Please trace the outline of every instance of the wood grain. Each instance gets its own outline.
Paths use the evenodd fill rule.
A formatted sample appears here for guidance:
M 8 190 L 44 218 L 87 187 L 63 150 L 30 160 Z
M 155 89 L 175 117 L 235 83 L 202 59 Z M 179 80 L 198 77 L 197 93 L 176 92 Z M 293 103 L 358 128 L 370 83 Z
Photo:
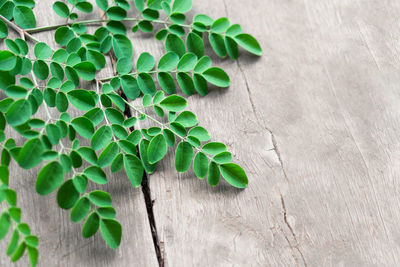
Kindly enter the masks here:
M 151 188 L 155 201 L 156 221 L 165 252 L 164 256 L 169 266 L 223 266 L 230 265 L 293 266 L 394 266 L 399 264 L 399 167 L 399 120 L 398 27 L 399 4 L 392 1 L 242 1 L 213 2 L 211 10 L 208 1 L 197 2 L 195 13 L 206 13 L 216 17 L 227 16 L 233 21 L 243 25 L 244 30 L 255 35 L 263 46 L 264 56 L 258 59 L 245 55 L 236 63 L 222 60 L 221 65 L 228 71 L 233 81 L 229 90 L 214 91 L 205 98 L 192 97 L 189 107 L 199 115 L 201 123 L 210 129 L 214 138 L 228 143 L 238 162 L 243 164 L 249 175 L 250 185 L 245 191 L 239 191 L 223 185 L 211 190 L 204 181 L 197 181 L 192 173 L 177 176 L 173 167 L 173 158 L 165 160 L 160 172 L 151 176 Z
M 216 1 L 195 1 L 192 13 L 205 13 L 215 18 L 228 16 L 233 23 L 240 23 L 245 31 L 255 35 L 263 48 L 264 56 L 257 58 L 244 53 L 238 61 L 213 59 L 215 64 L 224 68 L 231 77 L 230 89 L 213 89 L 207 97 L 189 97 L 189 109 L 198 115 L 201 125 L 210 130 L 213 140 L 225 142 L 237 162 L 245 168 L 249 177 L 249 187 L 244 190 L 233 189 L 224 180 L 217 188 L 210 188 L 205 181 L 198 180 L 191 171 L 182 175 L 175 172 L 173 150 L 149 178 L 154 214 L 163 258 L 166 266 L 395 266 L 400 264 L 400 215 L 399 211 L 400 175 L 400 120 L 399 27 L 400 4 L 396 1 L 326 0 Z M 85 241 L 80 234 L 80 226 L 69 222 L 68 213 L 57 208 L 54 197 L 42 198 L 34 192 L 34 171 L 23 171 L 15 167 L 11 185 L 18 191 L 24 219 L 40 237 L 41 266 L 158 266 L 142 192 L 132 188 L 124 175 L 112 176 L 114 181 L 105 189 L 111 191 L 120 221 L 124 228 L 123 242 L 116 252 L 108 250 L 99 236 Z M 143 33 L 135 37 L 135 59 L 140 52 L 149 51 L 157 58 L 162 54 L 162 45 Z M 52 24 L 58 19 L 48 12 L 52 1 L 39 1 L 36 10 L 40 25 Z M 47 33 L 36 35 L 56 47 Z M 8 259 L 1 253 L 0 266 L 10 265 Z M 103 75 L 109 76 L 112 71 L 108 68 Z

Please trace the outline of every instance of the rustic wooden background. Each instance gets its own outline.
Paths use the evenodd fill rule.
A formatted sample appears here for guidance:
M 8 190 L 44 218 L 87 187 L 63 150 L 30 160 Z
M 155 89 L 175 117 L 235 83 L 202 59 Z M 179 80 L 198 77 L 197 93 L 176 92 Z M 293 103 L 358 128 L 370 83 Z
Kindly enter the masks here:
M 214 139 L 225 142 L 234 155 L 234 159 L 246 169 L 250 183 L 246 190 L 237 190 L 223 183 L 214 189 L 195 178 L 193 172 L 178 176 L 174 168 L 172 152 L 160 165 L 157 172 L 148 178 L 161 261 L 167 266 L 397 266 L 400 262 L 400 214 L 399 210 L 400 178 L 400 42 L 400 2 L 392 0 L 229 0 L 223 1 L 195 0 L 192 14 L 205 13 L 215 18 L 226 16 L 233 22 L 242 24 L 244 31 L 253 34 L 259 41 L 265 54 L 259 59 L 244 53 L 237 62 L 214 59 L 214 63 L 228 71 L 232 81 L 229 89 L 214 90 L 206 97 L 193 96 L 189 100 L 189 108 L 197 114 L 202 125 L 208 128 Z M 40 238 L 40 266 L 158 266 L 158 261 L 142 190 L 132 188 L 127 178 L 121 174 L 113 177 L 105 189 L 111 192 L 124 232 L 120 248 L 115 251 L 108 249 L 99 235 L 86 241 L 80 236 L 81 226 L 70 222 L 69 213 L 57 207 L 54 194 L 49 197 L 39 197 L 34 191 L 35 171 L 25 171 L 16 167 L 12 169 L 11 186 L 17 190 L 24 220 Z M 150 51 L 158 57 L 163 53 L 163 45 L 144 34 L 133 36 L 135 53 Z M 52 0 L 39 0 L 35 10 L 40 26 L 63 22 L 51 12 Z M 34 35 L 56 47 L 50 33 L 41 33 Z M 9 260 L 3 253 L 5 245 L 2 241 L 0 266 L 10 266 Z M 110 76 L 110 68 L 101 75 Z M 27 266 L 26 258 L 18 265 Z

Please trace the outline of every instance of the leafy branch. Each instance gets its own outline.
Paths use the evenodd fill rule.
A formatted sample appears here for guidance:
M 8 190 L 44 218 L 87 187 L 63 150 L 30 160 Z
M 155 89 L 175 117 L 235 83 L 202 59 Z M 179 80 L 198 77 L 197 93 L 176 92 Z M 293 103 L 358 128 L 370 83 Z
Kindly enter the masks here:
M 208 184 L 215 187 L 222 177 L 235 188 L 246 188 L 248 181 L 245 171 L 238 165 L 232 162 L 232 155 L 223 143 L 211 141 L 208 131 L 200 126 L 196 115 L 187 109 L 186 98 L 176 94 L 178 86 L 186 97 L 197 93 L 203 96 L 208 94 L 210 84 L 215 87 L 228 87 L 231 81 L 225 71 L 212 65 L 211 59 L 205 54 L 204 39 L 206 35 L 214 51 L 219 57 L 239 58 L 239 46 L 256 55 L 261 55 L 260 44 L 250 35 L 243 32 L 239 24 L 231 25 L 227 17 L 214 20 L 205 15 L 196 15 L 191 23 L 186 23 L 186 14 L 192 7 L 192 0 L 135 0 L 132 4 L 124 0 L 115 0 L 111 6 L 107 0 L 96 0 L 96 5 L 108 18 L 78 20 L 80 13 L 90 13 L 95 9 L 92 4 L 84 0 L 57 1 L 52 6 L 56 14 L 66 20 L 61 24 L 36 27 L 36 19 L 32 10 L 35 5 L 34 0 L 13 0 L 0 3 L 0 35 L 8 49 L 0 51 L 0 89 L 4 91 L 7 97 L 0 101 L 0 134 L 2 145 L 0 172 L 0 200 L 6 200 L 10 206 L 0 216 L 0 239 L 5 237 L 14 224 L 7 253 L 13 262 L 22 257 L 26 249 L 32 266 L 36 266 L 38 258 L 37 238 L 30 235 L 29 226 L 20 223 L 20 210 L 16 206 L 16 193 L 8 187 L 8 164 L 12 157 L 22 169 L 30 169 L 41 165 L 35 185 L 38 194 L 47 195 L 57 191 L 57 202 L 60 208 L 70 211 L 71 222 L 84 222 L 82 226 L 82 237 L 88 238 L 100 231 L 102 237 L 111 248 L 116 249 L 121 243 L 122 225 L 117 221 L 110 194 L 101 190 L 87 191 L 88 182 L 104 186 L 108 181 L 104 168 L 109 168 L 113 174 L 123 170 L 134 187 L 140 186 L 145 172 L 151 175 L 169 150 L 175 150 L 175 167 L 178 172 L 186 172 L 193 166 L 194 174 L 200 179 L 207 177 Z M 156 24 L 160 28 L 155 35 L 156 39 L 165 41 L 165 54 L 157 61 L 149 52 L 141 53 L 137 60 L 133 62 L 133 44 L 127 36 L 127 23 L 131 31 L 153 32 Z M 55 49 L 33 36 L 35 32 L 55 30 L 54 39 L 60 47 Z M 18 147 L 12 138 L 5 140 L 4 130 L 8 125 L 26 140 Z M 111 58 L 115 71 L 113 76 L 99 79 L 96 74 L 106 67 L 106 56 Z M 16 31 L 21 38 L 7 39 L 8 28 Z M 45 110 L 47 118 L 34 117 L 41 107 Z M 126 17 L 131 7 L 136 10 L 137 18 Z M 82 80 L 90 82 L 96 90 L 86 88 Z M 87 26 L 97 27 L 93 34 L 87 33 Z M 151 126 L 144 128 L 141 121 L 149 120 Z M 91 146 L 82 146 L 80 139 L 89 141 Z M 142 99 L 142 105 L 136 105 L 138 97 Z M 30 46 L 25 39 L 32 41 L 34 45 Z M 19 235 L 26 236 L 19 243 Z M 132 110 L 136 116 L 130 116 Z

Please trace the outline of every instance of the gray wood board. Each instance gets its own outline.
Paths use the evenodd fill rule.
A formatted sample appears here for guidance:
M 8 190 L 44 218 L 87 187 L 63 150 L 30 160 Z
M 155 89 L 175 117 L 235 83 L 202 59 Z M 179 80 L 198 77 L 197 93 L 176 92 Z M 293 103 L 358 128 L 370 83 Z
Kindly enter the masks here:
M 123 235 L 120 247 L 115 251 L 109 248 L 99 234 L 89 239 L 84 239 L 81 234 L 83 222 L 75 224 L 70 221 L 69 211 L 62 210 L 58 207 L 55 193 L 45 197 L 39 196 L 35 190 L 35 182 L 38 169 L 26 171 L 13 164 L 10 170 L 10 187 L 16 190 L 18 195 L 18 203 L 22 211 L 22 220 L 30 225 L 32 233 L 39 237 L 39 266 L 129 266 L 133 264 L 140 266 L 154 266 L 158 265 L 153 243 L 144 200 L 141 189 L 132 187 L 124 172 L 112 174 L 107 169 L 108 184 L 97 188 L 102 189 L 110 193 L 113 200 L 113 205 L 117 212 L 117 217 L 123 228 Z M 39 26 L 53 25 L 66 22 L 65 20 L 55 15 L 51 8 L 54 1 L 36 1 L 35 14 Z M 42 32 L 34 35 L 40 40 L 47 43 L 54 49 L 59 47 L 54 41 L 53 32 Z M 5 253 L 8 242 L 1 241 L 0 266 L 11 266 L 10 260 Z M 107 68 L 101 71 L 100 75 L 106 77 L 114 75 L 110 63 Z M 29 266 L 28 259 L 25 255 L 15 266 Z M 9 131 L 19 144 L 24 140 L 13 131 Z M 47 119 L 46 112 L 42 109 L 34 116 Z M 88 82 L 84 88 L 95 90 L 95 85 Z M 12 38 L 20 37 L 10 30 Z M 59 115 L 58 111 L 54 110 L 54 117 Z M 71 116 L 78 115 L 75 110 Z M 85 14 L 79 18 L 85 20 Z M 90 18 L 86 14 L 86 19 Z
M 395 266 L 400 262 L 399 199 L 400 190 L 398 161 L 400 157 L 399 123 L 400 113 L 398 86 L 400 82 L 398 47 L 400 4 L 394 1 L 328 0 L 309 1 L 253 0 L 209 1 L 194 1 L 193 13 L 206 13 L 214 18 L 228 16 L 233 23 L 240 23 L 245 31 L 254 35 L 262 45 L 264 54 L 260 59 L 244 53 L 238 62 L 213 58 L 215 64 L 224 68 L 231 77 L 231 88 L 212 90 L 207 97 L 189 97 L 189 109 L 197 113 L 201 125 L 208 128 L 214 140 L 225 142 L 234 155 L 234 160 L 244 167 L 249 177 L 249 188 L 238 191 L 223 181 L 214 189 L 195 177 L 192 171 L 182 175 L 175 173 L 173 151 L 160 163 L 156 173 L 150 176 L 150 188 L 154 203 L 154 214 L 164 260 L 167 266 L 257 266 Z M 157 262 L 141 190 L 131 188 L 124 175 L 112 176 L 114 181 L 106 189 L 111 191 L 119 218 L 124 227 L 123 243 L 116 252 L 108 250 L 99 236 L 85 241 L 80 235 L 80 226 L 69 222 L 68 213 L 57 208 L 54 196 L 48 198 L 38 197 L 34 190 L 35 173 L 15 169 L 11 185 L 17 189 L 24 220 L 30 223 L 33 233 L 40 235 L 41 266 L 122 266 L 141 265 L 156 266 Z M 135 40 L 135 53 L 147 51 L 160 56 L 162 45 L 140 34 Z M 51 1 L 39 1 L 36 9 L 40 25 L 52 24 L 58 18 L 48 12 Z M 52 37 L 43 33 L 37 35 L 54 45 Z M 8 265 L 8 260 L 3 254 L 0 258 L 1 265 Z
M 228 16 L 232 22 L 242 24 L 244 31 L 253 34 L 261 43 L 264 53 L 260 60 L 244 54 L 237 63 L 226 60 L 220 62 L 232 79 L 230 89 L 214 91 L 204 98 L 192 97 L 189 101 L 190 108 L 199 115 L 201 124 L 210 130 L 214 139 L 226 142 L 234 154 L 235 160 L 243 165 L 249 175 L 250 185 L 245 191 L 236 190 L 225 184 L 210 189 L 204 181 L 198 181 L 192 173 L 177 175 L 173 167 L 173 157 L 166 159 L 157 173 L 150 177 L 156 221 L 165 259 L 169 266 L 269 265 L 274 266 L 302 265 L 315 266 L 393 266 L 399 264 L 399 167 L 399 123 L 400 107 L 398 88 L 400 77 L 398 73 L 398 17 L 400 6 L 394 1 L 287 1 L 234 0 L 230 1 L 196 1 L 195 12 L 208 14 L 214 17 Z

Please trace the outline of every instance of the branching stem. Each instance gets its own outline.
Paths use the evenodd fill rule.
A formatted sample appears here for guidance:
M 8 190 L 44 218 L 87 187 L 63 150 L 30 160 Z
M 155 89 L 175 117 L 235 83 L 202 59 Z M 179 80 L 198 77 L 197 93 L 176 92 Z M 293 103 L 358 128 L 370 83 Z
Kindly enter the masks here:
M 53 30 L 63 26 L 71 26 L 74 24 L 80 24 L 85 25 L 96 24 L 111 21 L 108 19 L 94 19 L 92 20 L 86 20 L 74 22 L 70 22 L 54 25 L 45 26 L 41 27 L 33 28 L 25 30 L 28 33 L 35 33 L 44 31 Z M 154 20 L 150 22 L 161 24 L 164 25 L 171 25 L 175 23 L 173 23 L 168 21 L 160 20 Z M 126 18 L 120 21 L 123 22 L 128 22 L 132 21 L 137 22 L 142 20 L 144 19 L 138 18 Z M 179 26 L 189 28 L 193 28 L 193 26 L 192 25 L 184 24 L 178 24 Z

